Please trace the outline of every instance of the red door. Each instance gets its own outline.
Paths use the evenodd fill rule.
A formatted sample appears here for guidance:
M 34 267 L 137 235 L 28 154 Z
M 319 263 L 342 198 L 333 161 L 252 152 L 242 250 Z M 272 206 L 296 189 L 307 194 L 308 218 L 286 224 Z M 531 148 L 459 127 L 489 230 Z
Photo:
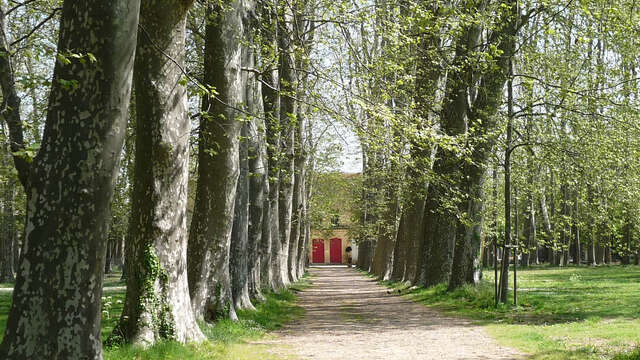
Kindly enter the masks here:
M 341 239 L 339 238 L 334 238 L 330 240 L 330 262 L 333 263 L 342 263 L 342 248 Z
M 312 259 L 312 263 L 324 263 L 325 260 L 324 241 L 323 239 L 313 239 Z

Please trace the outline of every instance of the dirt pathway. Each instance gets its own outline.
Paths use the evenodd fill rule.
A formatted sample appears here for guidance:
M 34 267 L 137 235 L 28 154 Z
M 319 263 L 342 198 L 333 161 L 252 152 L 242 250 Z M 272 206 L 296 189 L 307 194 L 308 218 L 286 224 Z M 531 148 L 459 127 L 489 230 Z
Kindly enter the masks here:
M 353 359 L 364 360 L 465 359 L 505 360 L 510 359 L 520 359 L 524 356 L 515 350 L 500 346 L 479 327 L 466 320 L 446 317 L 434 310 L 411 301 L 403 297 L 388 294 L 387 289 L 376 284 L 374 280 L 365 277 L 354 270 L 342 267 L 314 267 L 309 270 L 313 276 L 311 286 L 300 294 L 300 305 L 306 309 L 305 316 L 280 331 L 280 336 L 272 342 L 281 345 L 278 349 L 291 349 L 292 355 L 303 359 L 326 360 Z

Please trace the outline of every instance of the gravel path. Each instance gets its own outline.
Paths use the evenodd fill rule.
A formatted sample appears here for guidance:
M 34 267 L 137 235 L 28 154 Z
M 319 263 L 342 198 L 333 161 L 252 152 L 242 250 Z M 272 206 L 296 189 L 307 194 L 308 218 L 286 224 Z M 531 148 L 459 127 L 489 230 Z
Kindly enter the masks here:
M 305 316 L 281 330 L 277 338 L 267 342 L 276 345 L 274 352 L 303 359 L 324 360 L 351 359 L 381 360 L 448 359 L 472 359 L 495 360 L 520 359 L 525 356 L 514 350 L 500 346 L 479 327 L 466 320 L 444 316 L 435 310 L 413 302 L 405 297 L 390 295 L 384 287 L 377 285 L 375 281 L 360 274 L 352 268 L 340 267 L 311 267 L 312 286 L 300 293 L 299 304 L 307 310 Z

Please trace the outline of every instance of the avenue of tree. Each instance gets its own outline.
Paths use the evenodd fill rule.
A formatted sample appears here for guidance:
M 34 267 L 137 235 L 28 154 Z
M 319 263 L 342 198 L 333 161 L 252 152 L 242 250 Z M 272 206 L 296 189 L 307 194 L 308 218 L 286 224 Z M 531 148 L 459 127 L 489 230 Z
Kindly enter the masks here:
M 546 262 L 556 266 L 640 261 L 638 198 L 640 194 L 640 127 L 637 79 L 640 12 L 634 0 L 390 0 L 308 0 L 118 0 L 114 1 L 0 0 L 0 225 L 0 282 L 14 282 L 13 300 L 0 352 L 2 359 L 102 359 L 102 347 L 128 343 L 149 346 L 164 339 L 185 342 L 205 340 L 197 322 L 237 319 L 236 310 L 249 309 L 264 298 L 263 292 L 284 288 L 304 275 L 312 228 L 327 228 L 337 208 L 351 208 L 351 236 L 358 244 L 358 266 L 383 278 L 425 287 L 447 282 L 449 290 L 481 282 L 482 266 L 500 271 L 499 301 L 507 302 L 510 260 L 524 266 Z M 120 322 L 106 340 L 99 335 L 103 276 L 120 266 L 128 288 Z M 361 149 L 362 177 L 335 175 L 343 152 L 355 146 Z M 336 198 L 335 186 L 347 187 L 357 201 Z

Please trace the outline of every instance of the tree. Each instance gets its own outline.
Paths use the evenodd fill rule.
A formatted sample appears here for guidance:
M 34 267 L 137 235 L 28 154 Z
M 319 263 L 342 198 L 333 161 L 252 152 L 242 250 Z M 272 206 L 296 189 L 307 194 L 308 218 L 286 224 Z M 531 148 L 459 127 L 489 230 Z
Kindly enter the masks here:
M 121 319 L 111 336 L 110 343 L 123 342 L 141 344 L 147 346 L 163 339 L 171 339 L 183 342 L 204 339 L 193 315 L 185 270 L 187 263 L 187 216 L 186 212 L 188 177 L 190 121 L 186 111 L 186 88 L 181 83 L 183 76 L 186 16 L 192 2 L 187 0 L 167 1 L 150 1 L 142 1 L 136 60 L 134 73 L 136 93 L 136 152 L 133 185 L 127 284 L 127 292 Z
M 58 60 L 55 66 L 42 147 L 28 170 L 21 168 L 21 177 L 27 185 L 28 205 L 25 238 L 19 263 L 12 304 L 0 353 L 3 359 L 45 358 L 50 359 L 84 358 L 102 359 L 102 346 L 100 336 L 102 282 L 104 270 L 107 231 L 109 220 L 109 206 L 115 182 L 124 135 L 129 100 L 136 39 L 135 32 L 138 22 L 139 1 L 86 1 L 81 3 L 65 1 L 63 5 L 58 46 Z M 13 131 L 12 141 L 20 142 Z
M 230 245 L 239 169 L 239 138 L 243 123 L 240 119 L 239 107 L 243 97 L 241 70 L 241 62 L 243 27 L 242 22 L 244 7 L 244 1 L 229 1 L 218 4 L 207 2 L 204 66 L 204 84 L 215 89 L 216 95 L 210 93 L 203 97 L 199 134 L 198 179 L 194 212 L 192 220 L 188 248 L 188 267 L 189 289 L 195 314 L 198 319 L 213 320 L 222 316 L 228 316 L 232 319 L 237 319 L 232 299 L 231 280 L 229 270 Z

